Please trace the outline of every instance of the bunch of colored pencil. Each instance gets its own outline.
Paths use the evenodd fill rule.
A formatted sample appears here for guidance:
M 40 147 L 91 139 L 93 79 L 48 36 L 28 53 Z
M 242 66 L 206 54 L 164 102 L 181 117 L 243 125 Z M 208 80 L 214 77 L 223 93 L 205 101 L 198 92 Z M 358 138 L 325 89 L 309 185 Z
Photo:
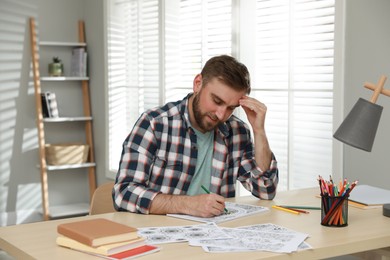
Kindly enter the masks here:
M 320 186 L 322 205 L 322 211 L 321 215 L 322 219 L 321 224 L 328 226 L 346 226 L 348 217 L 348 198 L 350 193 L 357 184 L 357 181 L 350 183 L 345 178 L 344 181 L 340 181 L 338 185 L 334 183 L 331 177 L 329 181 L 325 181 L 320 175 L 318 180 Z

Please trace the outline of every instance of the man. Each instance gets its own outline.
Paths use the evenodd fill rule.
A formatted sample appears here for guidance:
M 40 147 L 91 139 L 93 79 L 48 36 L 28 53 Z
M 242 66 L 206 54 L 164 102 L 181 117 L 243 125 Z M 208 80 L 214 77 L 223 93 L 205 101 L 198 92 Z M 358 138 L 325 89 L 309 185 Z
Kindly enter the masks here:
M 251 91 L 249 73 L 246 67 L 230 56 L 222 55 L 210 59 L 205 65 L 200 74 L 196 75 L 193 82 L 193 92 L 180 101 L 168 103 L 161 107 L 147 111 L 141 115 L 131 132 L 124 142 L 122 155 L 113 192 L 114 204 L 117 210 L 149 214 L 163 214 L 174 213 L 205 217 L 217 216 L 224 212 L 226 198 L 235 196 L 235 185 L 237 179 L 255 196 L 261 199 L 274 199 L 278 180 L 278 172 L 276 160 L 269 146 L 264 127 L 267 106 L 257 100 L 247 96 Z M 242 106 L 253 131 L 254 145 L 251 139 L 251 132 L 245 123 L 232 114 L 235 108 Z M 205 193 L 202 186 L 210 190 L 210 194 Z

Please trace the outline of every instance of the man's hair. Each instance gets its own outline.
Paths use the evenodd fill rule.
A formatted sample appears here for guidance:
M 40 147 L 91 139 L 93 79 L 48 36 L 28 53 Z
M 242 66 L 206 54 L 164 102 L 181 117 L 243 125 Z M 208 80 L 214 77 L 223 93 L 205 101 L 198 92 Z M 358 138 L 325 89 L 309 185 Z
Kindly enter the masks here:
M 240 91 L 245 90 L 247 94 L 250 94 L 251 89 L 250 82 L 250 77 L 249 72 L 246 66 L 238 61 L 234 58 L 225 54 L 220 56 L 216 56 L 208 60 L 203 68 L 201 72 L 203 85 L 205 85 L 209 82 L 214 78 L 216 78 L 220 81 L 236 90 Z

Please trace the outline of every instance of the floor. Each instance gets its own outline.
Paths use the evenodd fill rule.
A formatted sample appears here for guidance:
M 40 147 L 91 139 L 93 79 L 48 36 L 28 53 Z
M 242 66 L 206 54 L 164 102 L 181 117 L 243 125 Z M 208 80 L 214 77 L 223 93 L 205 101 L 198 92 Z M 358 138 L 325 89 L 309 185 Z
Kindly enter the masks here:
M 16 259 L 10 256 L 5 252 L 0 250 L 0 260 L 14 260 Z

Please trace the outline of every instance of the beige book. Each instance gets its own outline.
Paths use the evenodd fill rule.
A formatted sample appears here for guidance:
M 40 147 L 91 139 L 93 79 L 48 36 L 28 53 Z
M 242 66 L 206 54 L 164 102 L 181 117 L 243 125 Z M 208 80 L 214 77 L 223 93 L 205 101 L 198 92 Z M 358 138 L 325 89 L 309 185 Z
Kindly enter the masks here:
M 101 218 L 93 219 L 79 221 L 60 224 L 57 227 L 57 232 L 62 235 L 77 241 L 81 243 L 92 247 L 96 247 L 107 244 L 117 243 L 130 240 L 138 237 L 137 230 L 136 228 L 132 227 L 112 221 L 107 219 Z
M 75 250 L 107 256 L 110 255 L 120 253 L 132 249 L 145 245 L 145 238 L 139 237 L 135 239 L 123 242 L 103 245 L 98 247 L 91 247 L 72 239 L 63 236 L 59 236 L 56 240 L 57 245 Z

